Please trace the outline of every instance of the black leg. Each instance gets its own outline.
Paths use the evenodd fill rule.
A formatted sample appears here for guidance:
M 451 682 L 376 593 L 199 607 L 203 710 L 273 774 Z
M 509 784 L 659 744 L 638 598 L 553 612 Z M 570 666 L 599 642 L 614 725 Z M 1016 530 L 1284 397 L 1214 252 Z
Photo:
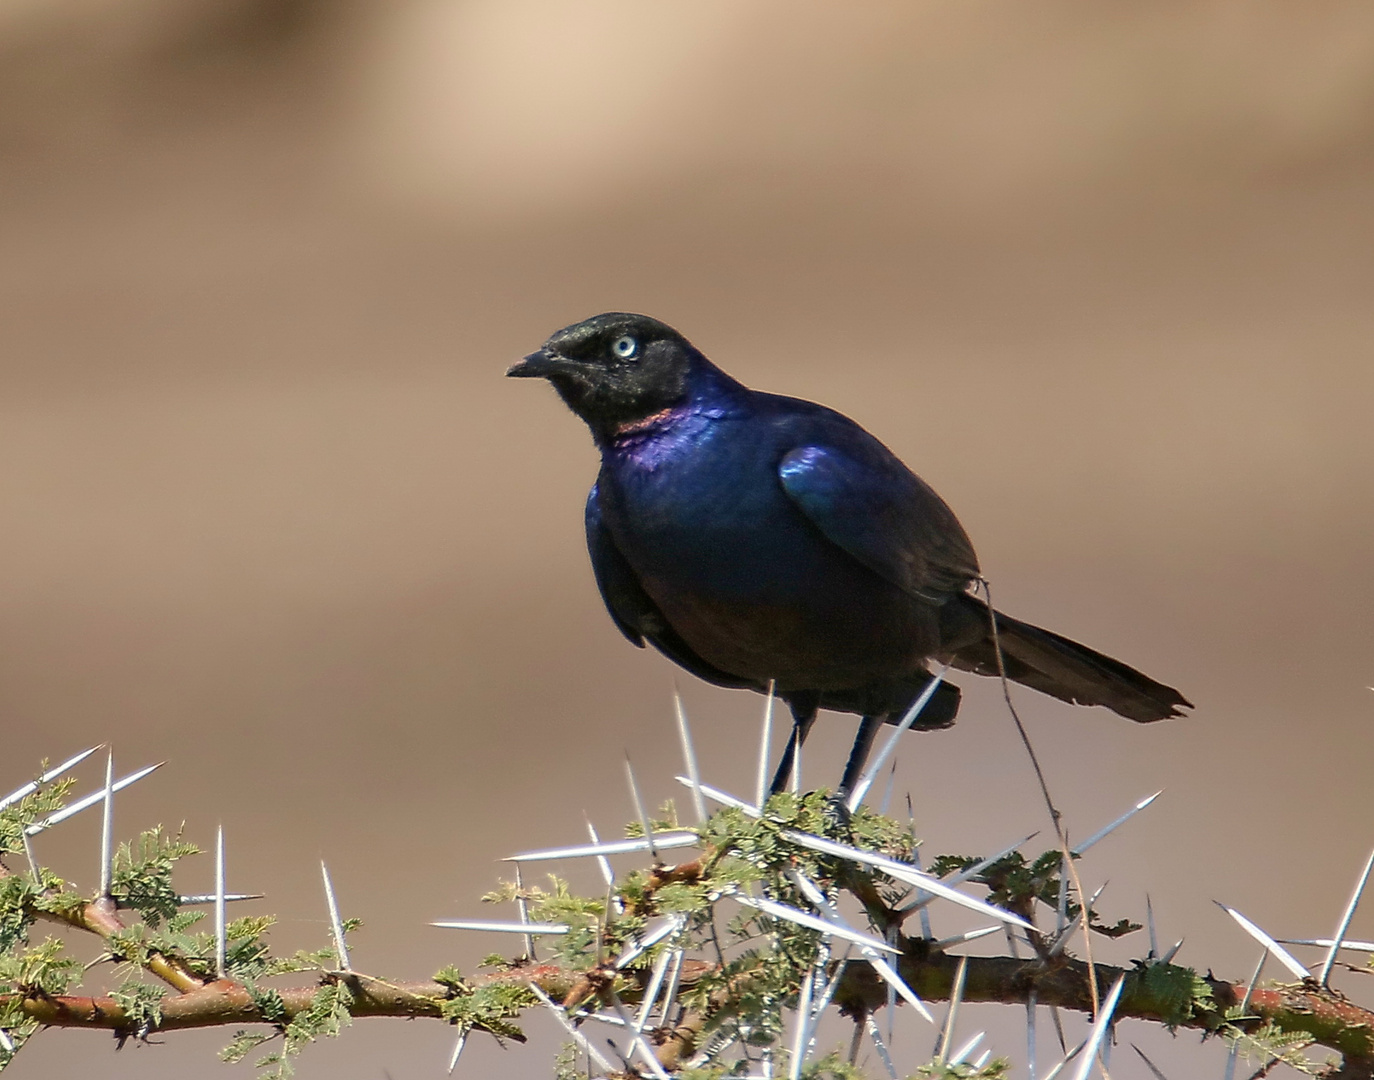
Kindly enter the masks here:
M 883 723 L 883 716 L 862 716 L 856 738 L 850 753 L 837 794 L 838 799 L 846 800 L 858 783 L 876 735 Z
M 789 740 L 770 787 L 769 794 L 777 794 L 789 785 L 794 762 L 798 748 L 803 744 L 816 718 L 819 705 L 819 696 L 795 697 L 790 701 L 794 724 L 792 736 Z

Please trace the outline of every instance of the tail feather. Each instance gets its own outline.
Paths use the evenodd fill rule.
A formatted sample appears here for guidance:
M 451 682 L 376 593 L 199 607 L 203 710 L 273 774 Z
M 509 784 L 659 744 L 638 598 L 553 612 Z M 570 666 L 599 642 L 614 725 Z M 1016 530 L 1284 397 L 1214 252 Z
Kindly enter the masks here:
M 1180 711 L 1193 705 L 1175 689 L 1154 680 L 1123 663 L 1062 636 L 996 612 L 997 637 L 1008 678 L 1066 702 L 1083 705 L 1102 705 L 1133 721 L 1144 723 L 1185 715 Z M 1000 672 L 986 604 L 967 596 L 959 598 L 961 603 L 975 606 L 988 633 L 981 639 L 957 648 L 949 660 L 955 668 L 995 677 Z

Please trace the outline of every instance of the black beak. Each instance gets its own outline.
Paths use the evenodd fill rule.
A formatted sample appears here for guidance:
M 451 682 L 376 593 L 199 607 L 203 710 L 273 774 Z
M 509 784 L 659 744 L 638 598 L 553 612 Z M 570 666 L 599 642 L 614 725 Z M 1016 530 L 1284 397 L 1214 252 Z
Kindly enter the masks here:
M 525 357 L 507 370 L 506 375 L 510 377 L 533 378 L 547 378 L 563 367 L 567 362 L 562 358 L 542 348 Z

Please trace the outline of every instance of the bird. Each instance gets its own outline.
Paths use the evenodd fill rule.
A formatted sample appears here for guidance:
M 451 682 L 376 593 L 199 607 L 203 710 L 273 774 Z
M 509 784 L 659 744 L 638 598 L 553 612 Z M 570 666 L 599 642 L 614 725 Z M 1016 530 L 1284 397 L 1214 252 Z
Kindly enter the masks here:
M 602 461 L 585 508 L 586 540 L 596 584 L 615 627 L 635 646 L 651 645 L 685 670 L 713 685 L 775 693 L 791 707 L 794 728 L 771 788 L 780 791 L 820 709 L 852 713 L 862 718 L 837 794 L 852 791 L 881 724 L 894 723 L 936 682 L 913 726 L 925 730 L 951 726 L 960 707 L 960 689 L 931 672 L 931 663 L 986 676 L 1001 676 L 1067 703 L 1104 707 L 1141 724 L 1179 716 L 1192 705 L 1179 691 L 1064 636 L 997 612 L 974 592 L 983 579 L 973 545 L 950 507 L 879 440 L 853 420 L 819 403 L 750 389 L 724 372 L 671 326 L 645 315 L 609 311 L 561 329 L 506 371 L 510 377 L 545 379 L 589 429 Z

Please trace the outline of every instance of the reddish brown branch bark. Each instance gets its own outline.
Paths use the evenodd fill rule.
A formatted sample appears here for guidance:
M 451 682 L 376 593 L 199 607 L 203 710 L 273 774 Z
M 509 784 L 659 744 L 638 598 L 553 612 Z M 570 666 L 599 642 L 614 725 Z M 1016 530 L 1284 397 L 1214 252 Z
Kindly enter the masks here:
M 1366 1068 L 1374 1057 L 1374 1013 L 1309 984 L 1254 991 L 1249 1011 L 1288 1032 L 1302 1033 L 1346 1057 L 1346 1070 Z M 1048 968 L 1035 958 L 972 957 L 968 964 L 965 999 L 974 1002 L 1025 1003 L 1034 985 L 1038 1002 L 1085 1013 L 1091 1013 L 1087 964 L 1069 959 Z M 1108 985 L 1123 973 L 1126 979 L 1116 1016 L 1213 1031 L 1224 1025 L 1224 1011 L 1243 997 L 1245 985 L 1207 978 L 1213 1004 L 1181 1016 L 1177 998 L 1162 992 L 1141 968 L 1124 969 L 1098 964 L 1098 979 Z M 161 1022 L 152 1029 L 162 1031 L 265 1022 L 251 996 L 242 986 L 222 981 L 163 999 Z M 364 975 L 334 977 L 348 980 L 355 997 L 349 1011 L 355 1016 L 439 1017 L 447 988 L 434 982 L 392 983 Z M 97 1028 L 132 1034 L 132 1025 L 119 1004 L 109 997 L 29 997 L 23 1003 L 24 1014 L 48 1026 Z M 930 1001 L 948 1000 L 959 958 L 942 954 L 923 956 L 907 953 L 899 964 L 901 974 L 920 996 Z M 555 1000 L 569 993 L 582 974 L 547 964 L 515 967 L 468 980 L 473 986 L 534 981 Z M 852 964 L 835 1001 L 849 1013 L 874 1012 L 886 1003 L 886 987 L 866 964 Z M 688 1055 L 701 1027 L 689 1017 L 674 1030 L 656 1033 L 661 1056 L 669 1066 Z M 319 985 L 280 989 L 287 1021 L 309 1007 Z M 711 966 L 703 964 L 686 979 L 692 982 Z M 1347 1070 L 1347 1077 L 1366 1074 Z
M 33 913 L 41 919 L 93 933 L 108 942 L 112 935 L 127 928 L 119 917 L 117 907 L 113 899 L 104 897 L 70 909 L 54 911 L 38 910 Z M 165 955 L 156 951 L 150 951 L 143 965 L 150 972 L 183 994 L 199 989 L 206 985 L 206 980 L 197 975 L 179 958 Z M 12 872 L 0 864 L 0 877 L 9 876 Z
M 127 928 L 119 917 L 114 901 L 107 897 L 87 904 L 71 914 L 40 912 L 40 917 L 91 932 L 108 941 L 113 934 Z M 142 965 L 151 973 L 183 994 L 198 990 L 207 985 L 206 980 L 197 975 L 179 958 L 165 955 L 156 951 L 150 951 Z
M 1343 1054 L 1342 1077 L 1374 1077 L 1374 1013 L 1310 983 L 1253 991 L 1248 1011 L 1257 1018 L 1250 1026 L 1266 1021 Z M 155 1031 L 274 1022 L 282 1025 L 310 1007 L 321 983 L 278 990 L 285 1013 L 268 1022 L 246 987 L 226 979 L 206 983 L 179 959 L 153 952 L 144 967 L 181 993 L 164 997 Z M 1124 969 L 1096 964 L 1097 979 L 1102 986 L 1126 976 L 1115 1017 L 1213 1031 L 1226 1026 L 1225 1011 L 1243 999 L 1245 986 L 1207 977 L 1208 997 L 1192 994 L 1192 973 L 1180 968 L 1161 969 L 1176 979 L 1151 978 L 1146 967 Z M 1094 1010 L 1088 964 L 1066 957 L 1049 963 L 1040 958 L 970 957 L 964 999 L 977 1002 L 1026 1003 L 1033 987 L 1039 1003 L 1091 1014 Z M 439 1017 L 449 989 L 435 982 L 393 983 L 367 975 L 331 973 L 324 978 L 345 980 L 353 994 L 349 1010 L 352 1016 Z M 23 1014 L 46 1026 L 102 1029 L 135 1036 L 138 1026 L 113 997 L 32 995 L 22 998 Z M 909 941 L 898 966 L 903 977 L 920 997 L 933 1001 L 949 999 L 959 957 L 927 952 L 921 941 Z M 585 986 L 589 975 L 551 965 L 519 965 L 469 979 L 469 986 L 534 982 L 557 1001 Z M 886 987 L 867 964 L 851 964 L 834 1001 L 853 1015 L 875 1012 L 886 1003 Z M 102 899 L 62 912 L 41 912 L 43 918 L 91 932 L 107 940 L 125 928 L 111 899 Z M 660 1059 L 670 1069 L 692 1052 L 706 1018 L 690 1014 L 675 1028 L 654 1033 Z M 655 884 L 694 879 L 701 871 L 700 861 L 660 872 Z M 683 981 L 688 986 L 715 966 L 688 960 Z
M 183 994 L 166 996 L 161 1003 L 162 1020 L 150 1030 L 163 1031 L 266 1022 L 251 994 L 240 984 L 227 980 L 218 980 Z M 441 1016 L 441 1002 L 450 995 L 447 987 L 431 981 L 395 983 L 366 975 L 335 973 L 325 977 L 345 982 L 354 995 L 348 1011 L 355 1017 L 374 1016 L 405 1018 Z M 134 1034 L 134 1027 L 121 1005 L 111 997 L 65 996 L 31 996 L 23 999 L 23 1014 L 47 1026 L 92 1028 Z M 524 984 L 533 981 L 551 996 L 562 997 L 572 985 L 577 975 L 554 965 L 531 965 L 467 979 L 471 987 L 506 982 Z M 285 1023 L 310 1007 L 320 984 L 278 989 L 285 1011 Z

